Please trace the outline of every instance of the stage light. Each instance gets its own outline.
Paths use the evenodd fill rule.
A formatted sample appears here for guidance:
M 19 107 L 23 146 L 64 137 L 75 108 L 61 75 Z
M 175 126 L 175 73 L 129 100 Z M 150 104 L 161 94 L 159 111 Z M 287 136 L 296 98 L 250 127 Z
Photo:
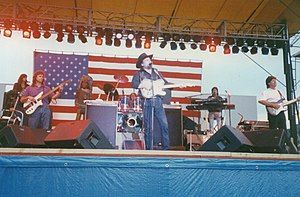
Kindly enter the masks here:
M 12 36 L 12 32 L 11 28 L 13 23 L 12 21 L 7 19 L 7 20 L 4 21 L 4 29 L 5 27 L 3 34 L 5 37 L 11 37 Z
M 170 44 L 171 50 L 177 50 L 177 46 L 176 42 L 172 41 Z
M 164 47 L 168 44 L 167 43 L 166 41 L 162 41 L 160 45 L 160 48 L 166 48 Z
M 133 40 L 135 36 L 134 35 L 134 31 L 127 31 L 127 37 L 129 40 Z
M 244 39 L 240 38 L 238 38 L 236 42 L 236 44 L 238 47 L 242 47 L 244 44 Z
M 24 30 L 23 33 L 23 38 L 25 38 L 29 39 L 31 37 L 31 33 L 30 30 Z
M 222 52 L 225 54 L 230 54 L 231 51 L 230 48 L 229 44 L 225 44 L 223 47 L 224 51 Z
M 193 48 L 193 50 L 197 49 L 197 44 L 196 43 L 192 43 L 190 46 L 192 50 Z
M 216 52 L 216 45 L 213 43 L 212 42 L 209 46 L 209 51 L 212 52 Z
M 235 39 L 230 37 L 226 38 L 226 40 L 227 44 L 232 45 L 235 43 Z
M 222 40 L 220 37 L 213 37 L 212 40 L 216 46 L 220 45 Z
M 69 33 L 72 33 L 73 31 L 73 26 L 71 25 L 66 25 L 65 27 L 65 31 Z
M 124 45 L 128 48 L 131 48 L 132 46 L 132 40 L 128 38 L 126 40 L 126 44 Z
M 273 46 L 271 49 L 271 55 L 275 56 L 278 55 L 279 51 L 276 47 L 277 46 Z
M 44 32 L 43 36 L 46 40 L 47 39 L 51 37 L 51 33 L 49 31 L 45 31 L 47 32 Z
M 87 41 L 87 39 L 83 34 L 79 34 L 78 37 L 81 41 L 82 43 L 86 43 Z
M 270 49 L 265 46 L 261 48 L 262 54 L 263 55 L 268 55 L 269 51 L 269 50 Z
M 182 42 L 178 44 L 180 45 L 179 46 L 181 50 L 185 50 L 186 48 L 185 44 Z
M 247 53 L 249 50 L 249 49 L 246 43 L 242 46 L 241 50 L 243 53 Z
M 105 44 L 108 46 L 112 46 L 112 41 L 113 43 L 112 38 L 113 34 L 111 29 L 110 28 L 106 28 L 105 31 Z
M 201 49 L 199 50 L 206 51 L 207 47 L 208 46 L 204 43 L 201 43 L 199 47 Z
M 179 34 L 173 34 L 172 37 L 173 41 L 179 41 L 181 37 Z
M 33 36 L 33 38 L 38 39 L 41 37 L 41 34 L 39 30 L 34 30 L 32 34 Z
M 121 40 L 117 38 L 114 38 L 114 46 L 116 47 L 120 47 L 121 43 Z
M 254 47 L 253 45 L 250 51 L 251 54 L 257 54 L 258 50 L 257 46 L 254 45 Z
M 144 48 L 146 49 L 150 49 L 151 47 L 151 43 L 148 39 L 148 42 L 147 39 L 144 43 Z
M 121 39 L 123 36 L 122 30 L 116 30 L 115 35 L 115 36 L 117 39 Z
M 142 47 L 142 43 L 141 39 L 136 39 L 135 47 L 137 48 L 141 48 Z
M 8 29 L 5 29 L 3 33 L 4 36 L 7 37 L 11 37 L 12 35 L 12 30 Z
M 55 24 L 54 26 L 54 30 L 59 33 L 62 33 L 63 27 L 63 25 L 61 24 Z
M 199 43 L 201 41 L 202 37 L 198 35 L 194 35 L 193 37 L 193 41 L 196 43 Z
M 263 40 L 257 40 L 256 43 L 257 41 L 257 46 L 260 47 L 264 47 L 265 43 L 265 41 Z
M 71 33 L 68 34 L 67 42 L 73 44 L 75 41 L 75 36 Z
M 232 53 L 235 54 L 239 53 L 239 47 L 237 45 L 233 45 L 232 48 Z
M 62 32 L 58 32 L 56 40 L 59 42 L 62 42 L 63 40 L 64 34 Z
M 162 35 L 164 36 L 163 37 L 164 41 L 170 41 L 171 39 L 171 35 L 167 33 L 166 33 Z
M 275 43 L 275 41 L 271 40 L 267 40 L 266 43 L 267 47 L 273 47 Z
M 98 45 L 102 45 L 103 41 L 101 36 L 99 35 L 98 34 L 95 38 L 95 44 Z
M 252 47 L 254 46 L 255 42 L 255 40 L 253 39 L 246 39 L 247 46 Z
M 189 35 L 184 35 L 183 38 L 184 42 L 190 42 L 191 38 L 191 36 Z
M 212 38 L 208 36 L 204 37 L 204 40 L 206 45 L 210 45 L 212 42 Z

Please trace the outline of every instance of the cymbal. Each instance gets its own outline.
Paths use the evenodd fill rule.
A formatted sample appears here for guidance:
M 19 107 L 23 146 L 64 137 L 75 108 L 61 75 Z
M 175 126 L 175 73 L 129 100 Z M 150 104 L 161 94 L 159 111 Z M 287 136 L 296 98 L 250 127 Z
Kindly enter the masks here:
M 119 95 L 117 90 L 116 90 L 112 84 L 107 83 L 103 85 L 103 89 L 106 95 L 109 95 L 109 100 L 115 100 L 115 101 L 119 99 Z
M 128 82 L 128 78 L 124 75 L 114 75 L 114 79 L 118 82 L 120 83 L 124 83 Z
M 103 89 L 106 95 L 107 93 L 107 95 L 111 92 L 113 92 L 111 91 L 115 89 L 113 85 L 108 83 L 107 83 L 103 85 Z

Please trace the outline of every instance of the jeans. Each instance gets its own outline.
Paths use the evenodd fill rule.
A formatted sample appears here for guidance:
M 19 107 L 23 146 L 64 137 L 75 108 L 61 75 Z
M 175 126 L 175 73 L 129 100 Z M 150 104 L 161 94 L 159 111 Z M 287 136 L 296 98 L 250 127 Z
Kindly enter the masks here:
M 154 118 L 156 118 L 159 124 L 161 130 L 162 136 L 162 149 L 164 150 L 168 150 L 170 142 L 169 141 L 169 135 L 168 124 L 164 108 L 163 107 L 162 98 L 158 97 L 151 99 L 146 99 L 144 100 L 143 113 L 144 126 L 146 150 L 152 150 L 153 148 L 153 134 L 152 127 L 154 120 Z M 152 119 L 152 110 L 154 111 L 153 121 Z M 153 108 L 151 107 L 154 106 Z
M 218 121 L 217 122 L 217 130 L 220 129 L 222 124 L 221 120 L 222 116 L 221 118 L 221 112 L 209 112 L 208 116 L 209 122 L 209 127 L 210 131 L 213 131 L 214 129 L 214 120 Z
M 28 125 L 29 127 L 34 129 L 39 128 L 46 129 L 46 130 L 50 129 L 50 124 L 52 116 L 52 114 L 48 106 L 42 105 L 37 108 L 34 113 L 29 116 Z

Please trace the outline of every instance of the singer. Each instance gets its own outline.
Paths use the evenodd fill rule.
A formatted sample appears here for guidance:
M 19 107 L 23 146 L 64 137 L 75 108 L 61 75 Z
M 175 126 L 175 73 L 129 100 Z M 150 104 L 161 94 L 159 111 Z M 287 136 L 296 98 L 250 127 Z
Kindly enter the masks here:
M 155 116 L 160 126 L 162 137 L 162 150 L 169 150 L 169 135 L 168 124 L 164 108 L 163 107 L 163 98 L 160 96 L 156 96 L 154 94 L 152 98 L 142 98 L 143 110 L 143 120 L 144 126 L 145 140 L 146 150 L 153 150 L 153 126 L 154 118 Z M 152 67 L 152 59 L 153 55 L 147 55 L 146 53 L 142 53 L 138 58 L 136 64 L 136 68 L 140 69 L 134 76 L 132 80 L 132 86 L 135 90 L 141 97 L 141 91 L 138 89 L 141 82 L 145 79 L 150 79 L 152 82 L 152 91 L 153 89 L 153 81 L 160 79 L 164 80 L 166 84 L 167 82 L 158 71 L 158 70 Z
M 208 116 L 209 124 L 209 128 L 210 132 L 214 133 L 215 132 L 214 121 L 215 119 L 217 122 L 217 130 L 221 128 L 222 124 L 222 116 L 221 114 L 222 108 L 213 108 L 208 110 L 209 112 Z M 219 96 L 218 89 L 217 87 L 213 87 L 211 90 L 211 96 L 208 97 L 208 99 L 209 101 L 221 103 L 223 99 L 223 98 Z

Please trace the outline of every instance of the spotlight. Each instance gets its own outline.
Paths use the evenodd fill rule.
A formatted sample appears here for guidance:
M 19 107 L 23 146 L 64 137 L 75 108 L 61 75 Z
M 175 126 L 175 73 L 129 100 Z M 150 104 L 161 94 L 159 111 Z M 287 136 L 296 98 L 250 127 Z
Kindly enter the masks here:
M 37 39 L 41 37 L 41 34 L 39 30 L 35 31 L 34 30 L 32 36 L 33 34 L 33 38 Z
M 199 50 L 206 51 L 207 47 L 208 46 L 204 43 L 201 43 L 199 47 L 201 49 Z
M 166 41 L 162 41 L 160 45 L 160 48 L 166 48 L 164 47 L 168 44 L 167 43 Z
M 86 43 L 87 41 L 87 39 L 83 34 L 79 34 L 78 37 L 81 41 L 82 43 Z
M 117 39 L 121 39 L 123 36 L 122 30 L 116 30 L 115 36 Z
M 60 32 L 57 34 L 57 38 L 56 39 L 58 42 L 62 42 L 63 40 L 64 34 L 61 32 Z
M 227 44 L 232 45 L 235 43 L 235 42 L 234 38 L 229 37 L 227 38 L 226 39 Z
M 173 41 L 179 41 L 181 37 L 179 34 L 173 34 L 172 37 Z
M 198 35 L 194 35 L 193 37 L 193 41 L 196 43 L 199 43 L 201 41 L 202 37 Z
M 7 37 L 11 37 L 12 35 L 12 30 L 8 29 L 5 29 L 3 33 L 4 36 Z
M 67 42 L 73 44 L 75 41 L 75 36 L 71 33 L 68 34 Z
M 238 38 L 236 42 L 236 44 L 238 47 L 242 47 L 244 44 L 244 40 L 242 38 Z
M 148 40 L 147 39 L 144 43 L 144 48 L 146 49 L 150 49 L 151 47 L 151 42 Z
M 61 24 L 55 24 L 54 26 L 54 30 L 59 33 L 60 31 L 61 33 L 63 29 L 63 25 Z
M 114 46 L 119 47 L 120 47 L 121 43 L 121 40 L 117 38 L 114 38 Z
M 180 45 L 179 46 L 181 50 L 185 50 L 186 48 L 185 44 L 182 42 L 178 44 Z
M 190 46 L 192 50 L 193 48 L 193 50 L 197 49 L 197 44 L 196 43 L 192 43 Z
M 107 28 L 105 30 L 105 44 L 109 46 L 113 45 L 112 44 L 112 38 L 113 34 L 111 29 Z
M 265 43 L 265 41 L 263 40 L 257 40 L 257 46 L 260 47 L 264 47 Z
M 164 36 L 163 37 L 164 41 L 170 41 L 171 39 L 171 35 L 167 33 L 166 33 L 162 35 Z
M 46 22 L 46 24 L 45 22 L 42 26 L 42 29 L 45 31 L 50 31 L 50 24 Z
M 205 44 L 208 45 L 212 43 L 212 38 L 207 36 L 205 37 L 204 38 Z
M 65 27 L 65 31 L 69 33 L 72 33 L 73 31 L 73 26 L 71 25 L 66 25 Z
M 253 46 L 250 51 L 251 54 L 257 54 L 258 50 L 257 46 Z
M 275 43 L 275 41 L 271 40 L 267 40 L 266 43 L 267 47 L 273 47 Z
M 134 38 L 134 32 L 132 31 L 128 31 L 127 33 L 127 37 L 129 40 L 133 40 Z
M 230 50 L 231 52 L 229 44 L 225 44 L 223 47 L 224 51 L 222 52 L 225 54 L 230 54 Z
M 239 53 L 239 47 L 237 45 L 233 45 L 235 46 L 232 46 L 232 53 L 235 54 Z
M 126 44 L 124 45 L 128 48 L 131 48 L 132 46 L 132 40 L 128 38 L 126 40 Z
M 246 39 L 247 46 L 252 47 L 254 46 L 255 42 L 255 40 L 253 39 Z
M 262 46 L 261 52 L 262 50 L 262 55 L 268 55 L 269 51 L 269 47 L 268 49 L 265 45 L 263 48 Z
M 83 26 L 77 26 L 77 31 L 79 35 L 83 35 L 85 31 L 85 27 Z
M 45 31 L 47 32 L 44 32 L 43 37 L 46 39 L 50 38 L 51 34 L 49 31 Z
M 277 46 L 273 46 L 271 49 L 271 55 L 275 56 L 278 55 L 279 51 L 276 47 Z
M 209 46 L 209 51 L 212 52 L 216 52 L 216 46 L 213 41 Z
M 142 47 L 142 43 L 141 39 L 136 39 L 135 47 L 137 48 L 141 48 Z
M 150 42 L 152 39 L 153 33 L 151 32 L 147 32 L 145 36 L 145 40 Z
M 215 37 L 212 39 L 214 43 L 216 46 L 221 44 L 222 39 L 219 37 Z
M 31 37 L 31 33 L 30 30 L 24 30 L 23 33 L 23 38 L 25 38 L 29 39 Z
M 247 45 L 246 44 L 242 46 L 241 50 L 243 53 L 247 53 L 249 50 Z
M 95 38 L 95 44 L 98 45 L 102 45 L 103 41 L 101 36 L 99 35 L 98 34 Z
M 191 36 L 189 35 L 184 35 L 183 39 L 185 43 L 186 42 L 190 42 L 191 38 Z
M 171 48 L 171 50 L 177 50 L 177 46 L 176 42 L 172 41 L 170 44 Z

